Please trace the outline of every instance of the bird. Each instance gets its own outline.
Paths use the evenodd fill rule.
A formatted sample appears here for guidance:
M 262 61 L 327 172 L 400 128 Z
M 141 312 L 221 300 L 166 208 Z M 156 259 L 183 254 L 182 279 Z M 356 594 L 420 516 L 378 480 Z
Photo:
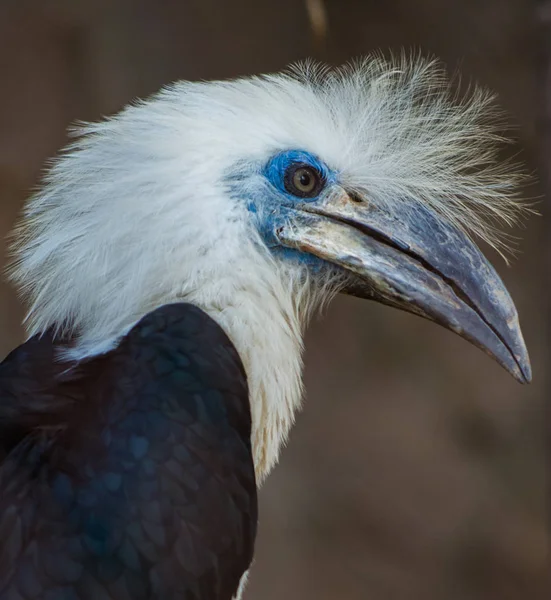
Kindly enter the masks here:
M 492 94 L 476 86 L 460 95 L 437 59 L 406 55 L 388 58 L 375 54 L 342 67 L 329 67 L 306 61 L 279 73 L 216 81 L 176 82 L 96 123 L 78 123 L 71 142 L 50 165 L 41 185 L 28 201 L 13 234 L 11 279 L 29 308 L 25 321 L 28 340 L 11 352 L 0 366 L 0 600 L 122 600 L 147 599 L 228 600 L 241 597 L 253 558 L 258 516 L 257 490 L 276 463 L 301 403 L 303 336 L 310 319 L 340 293 L 375 301 L 424 317 L 456 333 L 488 353 L 522 384 L 531 381 L 530 363 L 514 303 L 500 277 L 473 240 L 480 238 L 504 254 L 510 242 L 504 231 L 527 213 L 518 191 L 523 176 L 516 165 L 499 158 L 502 119 Z

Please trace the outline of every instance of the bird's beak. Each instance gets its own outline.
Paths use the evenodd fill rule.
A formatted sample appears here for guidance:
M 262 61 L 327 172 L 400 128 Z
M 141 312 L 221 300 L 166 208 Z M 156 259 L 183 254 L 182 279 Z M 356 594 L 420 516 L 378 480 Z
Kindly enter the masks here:
M 494 269 L 468 237 L 441 217 L 418 203 L 404 201 L 396 204 L 392 215 L 343 191 L 340 195 L 333 194 L 322 200 L 296 205 L 278 220 L 274 233 L 282 245 L 312 254 L 353 274 L 345 291 L 357 296 L 375 300 L 425 317 L 457 333 L 488 353 L 520 382 L 525 383 L 531 380 L 530 362 L 520 328 L 516 308 L 507 290 Z

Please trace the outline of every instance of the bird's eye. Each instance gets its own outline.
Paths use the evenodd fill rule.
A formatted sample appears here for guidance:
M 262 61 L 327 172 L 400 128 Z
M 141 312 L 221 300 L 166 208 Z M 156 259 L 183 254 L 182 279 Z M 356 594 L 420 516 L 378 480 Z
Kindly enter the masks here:
M 322 174 L 315 168 L 309 165 L 299 164 L 294 164 L 287 169 L 284 181 L 285 189 L 292 195 L 303 198 L 312 198 L 317 196 L 323 188 L 325 182 Z

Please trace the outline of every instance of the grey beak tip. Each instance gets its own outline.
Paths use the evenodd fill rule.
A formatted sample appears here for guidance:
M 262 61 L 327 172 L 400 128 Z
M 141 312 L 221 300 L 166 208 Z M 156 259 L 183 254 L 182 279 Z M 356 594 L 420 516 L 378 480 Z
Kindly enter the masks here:
M 511 336 L 505 341 L 511 357 L 514 361 L 514 370 L 513 375 L 521 384 L 529 384 L 532 380 L 532 372 L 531 363 L 526 345 L 522 333 L 515 307 L 510 299 L 511 312 L 515 315 L 513 328 L 510 330 Z
M 531 383 L 532 379 L 532 371 L 530 361 L 528 357 L 523 360 L 519 361 L 520 372 L 522 376 L 519 380 L 521 384 L 527 384 Z

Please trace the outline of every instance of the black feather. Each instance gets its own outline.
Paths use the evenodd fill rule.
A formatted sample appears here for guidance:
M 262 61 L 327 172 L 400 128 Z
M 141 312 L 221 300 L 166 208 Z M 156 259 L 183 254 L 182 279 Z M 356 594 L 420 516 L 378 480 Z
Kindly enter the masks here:
M 188 304 L 172 304 L 150 313 L 124 338 L 115 350 L 77 365 L 58 362 L 52 336 L 35 337 L 12 353 L 0 367 L 0 450 L 5 454 L 0 469 L 0 600 L 54 599 L 59 600 L 127 600 L 144 599 L 231 600 L 252 559 L 257 521 L 257 496 L 250 440 L 251 424 L 246 377 L 236 350 L 221 328 L 203 312 Z

